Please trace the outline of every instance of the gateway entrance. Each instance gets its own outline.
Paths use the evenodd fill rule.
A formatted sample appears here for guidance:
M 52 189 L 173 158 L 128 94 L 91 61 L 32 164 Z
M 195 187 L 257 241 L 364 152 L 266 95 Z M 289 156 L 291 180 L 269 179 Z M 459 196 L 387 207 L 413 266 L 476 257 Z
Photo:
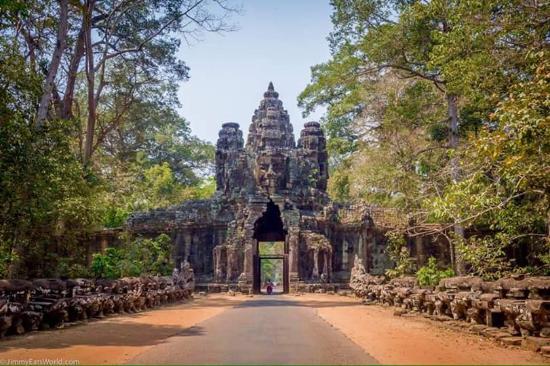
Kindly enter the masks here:
M 284 292 L 284 270 L 285 272 L 284 242 L 259 242 L 258 245 L 259 250 L 260 272 L 260 292 L 265 294 L 267 291 L 267 286 L 271 285 L 273 289 L 273 293 L 275 294 Z
M 289 288 L 288 267 L 288 247 L 285 241 L 286 233 L 283 227 L 280 211 L 277 205 L 270 201 L 263 215 L 255 224 L 255 232 L 254 237 L 257 241 L 254 257 L 254 293 L 267 293 L 267 285 L 271 284 L 273 288 L 273 293 L 288 293 Z

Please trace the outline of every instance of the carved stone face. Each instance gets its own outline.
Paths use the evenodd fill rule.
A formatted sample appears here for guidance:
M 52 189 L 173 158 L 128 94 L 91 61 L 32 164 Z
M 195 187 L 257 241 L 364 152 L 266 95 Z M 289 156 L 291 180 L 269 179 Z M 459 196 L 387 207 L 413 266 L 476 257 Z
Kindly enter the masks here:
M 279 110 L 274 107 L 268 107 L 266 111 L 266 116 L 268 120 L 277 120 L 280 118 L 280 114 Z
M 256 164 L 255 178 L 258 186 L 270 193 L 274 193 L 284 187 L 286 168 L 285 159 L 283 155 L 279 153 L 267 151 L 260 154 L 257 159 Z
M 237 123 L 230 122 L 222 124 L 222 129 L 219 134 L 219 138 L 217 144 L 217 150 L 237 150 L 243 147 L 244 140 L 243 142 L 242 132 L 239 128 L 239 126 Z

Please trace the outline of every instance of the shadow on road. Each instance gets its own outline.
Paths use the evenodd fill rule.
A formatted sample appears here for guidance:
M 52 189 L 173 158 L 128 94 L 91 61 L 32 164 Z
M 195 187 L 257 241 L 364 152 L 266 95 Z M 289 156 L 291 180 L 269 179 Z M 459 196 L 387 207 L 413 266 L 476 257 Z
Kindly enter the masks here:
M 177 335 L 186 336 L 202 336 L 204 332 L 200 326 L 186 327 L 178 324 L 177 318 L 188 312 L 198 311 L 208 308 L 231 308 L 239 301 L 221 297 L 204 297 L 190 302 L 171 305 L 138 313 L 110 316 L 104 319 L 92 319 L 88 322 L 67 326 L 63 329 L 31 332 L 21 336 L 15 336 L 0 340 L 0 360 L 3 353 L 11 350 L 24 349 L 61 349 L 73 346 L 134 346 L 139 347 L 159 344 L 169 337 Z
M 0 359 L 5 351 L 20 349 L 36 350 L 43 349 L 61 349 L 76 346 L 120 346 L 139 347 L 156 345 L 165 341 L 167 337 L 178 336 L 184 336 L 189 337 L 205 335 L 205 330 L 199 325 L 188 327 L 178 325 L 176 320 L 180 312 L 203 308 L 220 308 L 297 307 L 314 308 L 356 306 L 359 302 L 345 299 L 333 300 L 324 298 L 314 299 L 300 299 L 287 295 L 256 295 L 250 298 L 231 298 L 220 295 L 199 298 L 192 302 L 165 307 L 140 313 L 109 317 L 103 320 L 92 320 L 87 324 L 74 325 L 60 330 L 33 332 L 23 336 L 12 337 L 0 341 Z
M 349 300 L 334 300 L 320 299 L 316 300 L 310 299 L 294 299 L 288 296 L 283 296 L 258 295 L 248 300 L 237 305 L 234 307 L 267 307 L 282 306 L 318 308 L 333 307 L 340 307 L 355 306 L 359 305 L 359 301 Z
M 112 322 L 107 323 L 100 323 L 94 324 L 93 330 L 89 327 L 83 326 L 78 328 L 57 330 L 35 333 L 28 337 L 23 338 L 15 338 L 4 341 L 0 345 L 0 359 L 3 352 L 13 349 L 59 349 L 81 345 L 94 346 L 146 346 L 158 344 L 165 340 L 168 337 L 176 335 L 201 335 L 201 329 L 194 327 L 185 329 L 178 326 L 154 325 L 134 323 Z

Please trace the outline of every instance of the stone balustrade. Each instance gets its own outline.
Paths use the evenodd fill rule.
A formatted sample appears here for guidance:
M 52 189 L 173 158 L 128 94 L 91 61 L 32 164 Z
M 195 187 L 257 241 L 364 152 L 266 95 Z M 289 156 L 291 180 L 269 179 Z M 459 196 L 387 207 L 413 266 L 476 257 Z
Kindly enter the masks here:
M 418 313 L 435 320 L 444 321 L 463 321 L 471 324 L 470 329 L 497 339 L 508 345 L 522 345 L 535 351 L 542 350 L 550 354 L 550 277 L 533 277 L 518 275 L 489 282 L 477 277 L 468 276 L 447 278 L 434 287 L 419 287 L 415 277 L 405 277 L 388 280 L 382 276 L 373 276 L 366 272 L 361 260 L 356 258 L 350 281 L 350 287 L 356 296 L 362 298 L 364 304 L 379 304 L 397 307 L 396 316 L 408 313 Z
M 20 280 L 0 280 L 0 337 L 15 334 L 21 334 L 31 331 L 64 327 L 68 323 L 75 323 L 94 318 L 101 318 L 113 314 L 133 313 L 184 300 L 190 298 L 194 289 L 194 278 L 192 269 L 188 268 L 180 274 L 176 272 L 172 277 L 166 276 L 128 277 L 116 280 L 100 279 L 96 280 L 84 279 L 36 279 L 32 281 Z

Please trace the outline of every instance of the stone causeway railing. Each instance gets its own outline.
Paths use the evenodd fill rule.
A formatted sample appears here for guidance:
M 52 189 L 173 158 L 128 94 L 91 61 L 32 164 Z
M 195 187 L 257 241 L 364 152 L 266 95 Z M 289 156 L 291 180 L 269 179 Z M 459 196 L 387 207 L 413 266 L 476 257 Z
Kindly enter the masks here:
M 382 276 L 375 276 L 367 274 L 361 260 L 357 259 L 350 278 L 350 287 L 356 296 L 362 298 L 364 304 L 379 304 L 397 307 L 394 314 L 401 316 L 415 313 L 439 321 L 447 321 L 458 327 L 493 338 L 506 345 L 521 346 L 536 351 L 540 351 L 546 356 L 550 356 L 550 277 L 531 277 L 519 275 L 489 282 L 477 277 L 469 276 L 446 278 L 433 288 L 419 287 L 415 277 L 405 277 L 388 280 Z
M 61 328 L 68 324 L 74 324 L 93 318 L 101 318 L 113 314 L 134 313 L 191 298 L 194 287 L 194 280 L 192 272 L 170 277 L 149 276 L 145 277 L 128 277 L 116 280 L 100 279 L 96 280 L 84 279 L 36 279 L 32 281 L 20 280 L 0 280 L 0 338 L 9 335 L 17 335 L 32 331 L 56 328 Z

